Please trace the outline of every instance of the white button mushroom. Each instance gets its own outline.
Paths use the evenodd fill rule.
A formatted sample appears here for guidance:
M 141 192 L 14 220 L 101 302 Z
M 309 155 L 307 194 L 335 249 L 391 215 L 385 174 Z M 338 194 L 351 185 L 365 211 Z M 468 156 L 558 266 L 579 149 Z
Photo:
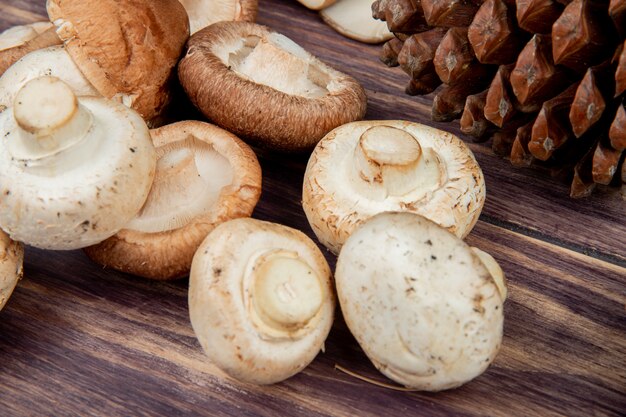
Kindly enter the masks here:
M 186 121 L 165 126 L 151 131 L 158 159 L 155 179 L 146 202 L 140 212 L 116 235 L 99 244 L 85 249 L 90 258 L 106 266 L 144 277 L 156 279 L 172 279 L 182 277 L 188 273 L 194 253 L 209 232 L 217 225 L 231 219 L 250 216 L 260 196 L 261 190 L 261 169 L 254 153 L 247 145 L 231 133 L 210 124 L 197 121 Z
M 402 121 L 363 121 L 344 125 L 330 132 L 317 146 L 310 157 L 305 174 L 303 189 L 303 207 L 308 220 L 320 242 L 335 253 L 359 223 L 378 213 L 386 211 L 411 211 L 427 217 L 461 237 L 465 237 L 471 230 L 478 219 L 485 200 L 485 186 L 482 172 L 471 152 L 461 140 L 452 134 L 420 124 Z
M 189 98 L 210 120 L 256 145 L 281 151 L 302 151 L 310 149 L 328 132 L 341 124 L 362 118 L 366 109 L 366 96 L 363 89 L 354 78 L 334 70 L 313 56 L 288 38 L 263 26 L 245 22 L 219 22 L 206 28 L 192 36 L 188 43 L 188 50 L 178 67 L 179 79 Z
M 8 235 L 0 230 L 0 309 L 1 311 L 10 297 L 18 281 L 22 278 L 23 272 L 23 265 L 24 251 L 23 246 L 19 243 L 11 240 Z
M 49 249 L 75 249 L 97 243 L 116 233 L 139 211 L 148 194 L 155 171 L 156 157 L 147 126 L 138 114 L 123 105 L 99 98 L 85 97 L 77 99 L 68 85 L 54 77 L 42 77 L 30 81 L 19 91 L 15 99 L 15 106 L 0 113 L 0 204 L 0 227 L 14 239 L 37 247 Z
M 212 24 L 221 21 L 245 21 L 254 22 L 258 11 L 258 0 L 179 0 L 185 8 L 189 17 L 190 23 L 190 33 L 193 34 L 199 30 Z
M 198 250 L 193 260 L 189 288 L 189 307 L 192 326 L 205 352 L 214 363 L 229 375 L 239 380 L 259 384 L 269 384 L 281 381 L 299 372 L 310 363 L 322 348 L 333 322 L 334 300 L 330 269 L 323 255 L 312 241 L 299 231 L 280 225 L 252 219 L 236 219 L 222 224 L 209 234 Z
M 369 358 L 382 373 L 399 383 L 414 389 L 436 391 L 456 387 L 480 375 L 494 359 L 501 345 L 503 322 L 503 298 L 493 277 L 475 252 L 460 239 L 434 223 L 418 215 L 406 213 L 381 213 L 366 221 L 348 238 L 339 255 L 335 276 L 338 296 L 347 325 Z
M 372 16 L 372 1 L 366 0 L 338 0 L 336 3 L 320 11 L 320 15 L 325 22 L 339 33 L 349 38 L 368 43 L 378 43 L 392 38 L 393 34 L 389 30 L 386 23 L 379 20 L 375 20 Z
M 33 51 L 62 43 L 58 37 L 51 22 L 37 22 L 27 25 L 15 26 L 6 30 L 0 34 L 0 76 L 12 65 L 21 58 L 27 54 Z

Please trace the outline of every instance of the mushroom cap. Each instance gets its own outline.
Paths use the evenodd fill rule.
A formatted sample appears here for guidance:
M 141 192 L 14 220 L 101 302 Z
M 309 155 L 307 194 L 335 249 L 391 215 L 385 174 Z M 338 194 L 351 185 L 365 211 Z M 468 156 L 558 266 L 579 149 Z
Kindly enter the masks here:
M 2 51 L 21 45 L 33 39 L 53 26 L 51 22 L 47 21 L 43 21 L 22 25 L 14 26 L 7 29 L 0 33 L 0 51 Z
M 261 192 L 261 169 L 254 153 L 247 145 L 231 133 L 210 124 L 196 121 L 184 121 L 162 127 L 151 131 L 158 158 L 155 182 L 141 212 L 114 236 L 96 245 L 84 249 L 88 256 L 104 266 L 152 279 L 174 279 L 188 274 L 195 251 L 210 231 L 219 224 L 232 219 L 251 216 Z M 187 162 L 194 166 L 183 166 Z
M 483 174 L 472 153 L 462 140 L 447 132 L 416 123 L 389 120 L 385 121 L 364 121 L 347 124 L 334 130 L 321 140 L 310 157 L 305 173 L 303 187 L 303 207 L 308 220 L 319 241 L 336 254 L 344 241 L 361 222 L 378 213 L 388 211 L 407 211 L 417 213 L 434 221 L 460 237 L 465 237 L 475 225 L 484 204 L 486 192 Z M 380 147 L 379 155 L 372 155 L 373 160 L 362 162 L 365 166 L 357 164 L 358 153 L 361 148 L 361 137 L 368 137 L 371 148 Z M 402 164 L 409 154 L 417 154 L 421 165 L 417 171 L 404 170 Z M 384 138 L 376 132 L 383 130 L 396 132 Z M 385 173 L 387 167 L 398 172 Z M 377 174 L 372 176 L 368 170 Z
M 434 223 L 415 213 L 380 213 L 364 223 L 348 238 L 339 255 L 335 275 L 337 290 L 342 312 L 348 327 L 374 365 L 385 375 L 397 382 L 411 388 L 429 391 L 436 391 L 456 387 L 480 375 L 494 359 L 500 349 L 503 326 L 503 300 L 491 275 L 473 250 L 460 239 Z
M 57 28 L 57 33 L 64 42 L 67 51 L 85 76 L 103 97 L 120 99 L 124 103 L 137 111 L 148 121 L 160 113 L 169 99 L 168 82 L 177 63 L 189 34 L 189 21 L 183 6 L 176 0 L 137 1 L 133 0 L 102 0 L 95 2 L 76 0 L 47 0 L 48 15 Z
M 281 381 L 299 372 L 310 363 L 321 349 L 332 325 L 335 303 L 329 266 L 317 246 L 302 232 L 280 225 L 247 218 L 233 220 L 220 225 L 209 234 L 197 251 L 192 264 L 189 286 L 189 307 L 192 326 L 205 352 L 212 362 L 229 375 L 239 380 L 259 384 L 269 384 Z
M 355 0 L 340 0 L 330 6 L 320 11 L 320 15 L 326 23 L 339 33 L 349 38 L 366 43 L 379 43 L 391 39 L 393 35 L 388 28 L 386 22 L 374 19 L 372 15 L 371 1 Z
M 101 98 L 89 97 L 76 98 L 68 85 L 53 77 L 41 77 L 27 83 L 17 95 L 15 105 L 0 114 L 0 161 L 0 227 L 15 240 L 44 249 L 76 249 L 95 244 L 118 232 L 141 208 L 147 196 L 154 177 L 156 157 L 147 126 L 137 113 L 121 104 Z
M 330 6 L 339 0 L 298 0 L 299 3 L 312 10 L 320 10 Z
M 258 0 L 179 0 L 185 8 L 189 17 L 190 23 L 190 33 L 193 34 L 199 30 L 212 24 L 221 21 L 244 21 L 255 22 L 258 10 Z
M 0 78 L 0 109 L 13 106 L 15 97 L 22 87 L 29 81 L 42 76 L 53 76 L 62 80 L 69 85 L 77 96 L 100 96 L 98 92 L 84 76 L 74 62 L 66 52 L 64 46 L 54 46 L 34 51 L 26 55 L 8 68 Z
M 366 97 L 363 89 L 356 80 L 331 68 L 317 59 L 286 37 L 263 26 L 246 22 L 218 22 L 198 32 L 189 39 L 187 55 L 181 60 L 178 70 L 180 81 L 190 99 L 210 120 L 259 146 L 285 151 L 302 151 L 312 148 L 327 132 L 340 125 L 363 117 L 366 109 Z
M 18 281 L 22 278 L 23 272 L 23 267 L 24 249 L 22 244 L 11 240 L 7 234 L 0 230 L 0 309 L 1 311 L 10 297 Z

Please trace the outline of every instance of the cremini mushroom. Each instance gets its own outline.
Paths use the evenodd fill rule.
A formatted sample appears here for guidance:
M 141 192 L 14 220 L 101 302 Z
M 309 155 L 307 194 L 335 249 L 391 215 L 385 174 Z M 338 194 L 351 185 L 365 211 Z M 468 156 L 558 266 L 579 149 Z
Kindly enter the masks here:
M 299 3 L 312 10 L 320 10 L 330 6 L 330 5 L 334 4 L 337 0 L 298 0 Z
M 242 381 L 258 384 L 269 384 L 281 381 L 297 373 L 308 365 L 322 348 L 332 324 L 335 303 L 329 266 L 317 246 L 303 233 L 281 225 L 247 218 L 233 220 L 222 224 L 209 234 L 197 251 L 192 264 L 189 287 L 189 307 L 192 326 L 203 349 L 212 362 L 230 376 Z
M 22 57 L 30 52 L 61 43 L 53 27 L 52 23 L 48 22 L 37 22 L 29 24 L 11 27 L 0 34 L 0 76 L 13 64 Z
M 7 234 L 0 230 L 0 310 L 2 310 L 12 293 L 18 281 L 22 278 L 23 272 L 23 266 L 24 250 L 22 244 L 11 240 Z
M 387 29 L 387 24 L 383 21 L 377 20 L 372 17 L 372 1 L 354 0 L 340 0 L 330 6 L 320 11 L 320 15 L 325 22 L 340 34 L 352 39 L 367 43 L 379 43 L 391 39 L 394 35 Z
M 364 121 L 344 125 L 332 131 L 317 145 L 309 160 L 305 174 L 303 189 L 303 208 L 316 236 L 330 250 L 337 254 L 343 243 L 358 224 L 377 213 L 387 211 L 408 211 L 420 214 L 432 220 L 461 237 L 465 237 L 475 225 L 483 206 L 486 192 L 482 172 L 472 153 L 459 138 L 449 133 L 420 124 L 403 121 Z
M 261 188 L 261 169 L 254 153 L 248 146 L 231 133 L 210 124 L 196 121 L 185 121 L 162 127 L 151 131 L 158 158 L 155 180 L 143 208 L 119 233 L 101 243 L 85 249 L 89 257 L 102 265 L 144 277 L 156 279 L 169 279 L 178 278 L 188 274 L 194 253 L 206 236 L 216 225 L 231 219 L 250 216 L 260 196 Z
M 56 27 L 56 34 L 64 42 L 65 50 L 82 75 L 82 82 L 70 79 L 61 68 L 54 73 L 46 73 L 50 65 L 46 59 L 30 59 L 31 73 L 54 75 L 73 85 L 77 82 L 90 84 L 102 96 L 120 101 L 137 111 L 148 121 L 157 117 L 163 110 L 169 99 L 169 82 L 189 34 L 189 21 L 183 6 L 176 0 L 143 1 L 123 0 L 103 0 L 96 2 L 77 0 L 48 0 L 47 7 L 49 17 Z M 15 94 L 28 79 L 23 76 L 19 84 L 9 88 Z M 0 105 L 9 106 L 13 97 L 4 91 L 5 100 Z M 0 81 L 0 91 L 9 83 Z M 72 67 L 71 78 L 76 76 Z
M 258 0 L 179 0 L 185 8 L 189 17 L 191 34 L 195 33 L 201 29 L 219 21 L 243 21 L 254 22 L 258 11 Z
M 41 77 L 30 81 L 17 93 L 14 105 L 0 114 L 0 227 L 15 240 L 46 249 L 75 249 L 97 243 L 116 233 L 140 210 L 147 196 L 154 176 L 156 157 L 147 126 L 137 113 L 119 103 L 100 98 L 90 97 L 77 98 L 67 84 L 54 77 Z
M 178 71 L 181 83 L 191 100 L 210 120 L 243 138 L 263 147 L 286 151 L 302 151 L 312 148 L 327 132 L 344 123 L 362 118 L 366 108 L 366 97 L 363 89 L 356 80 L 331 68 L 314 57 L 285 36 L 272 31 L 266 27 L 246 22 L 220 22 L 203 29 L 189 39 L 187 55 L 180 62 Z
M 407 387 L 420 390 L 437 391 L 456 387 L 482 374 L 498 354 L 502 338 L 504 297 L 493 277 L 475 252 L 459 238 L 432 222 L 414 213 L 388 213 L 377 214 L 358 227 L 345 243 L 339 256 L 335 275 L 337 290 L 342 312 L 349 329 L 374 365 L 386 376 Z

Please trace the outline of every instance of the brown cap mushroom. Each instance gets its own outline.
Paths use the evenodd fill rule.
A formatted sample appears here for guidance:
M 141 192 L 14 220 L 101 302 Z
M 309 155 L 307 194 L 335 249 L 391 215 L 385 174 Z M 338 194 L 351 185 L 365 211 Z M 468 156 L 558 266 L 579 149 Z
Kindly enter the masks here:
M 101 0 L 96 2 L 79 0 L 48 0 L 47 9 L 50 18 L 57 28 L 57 34 L 64 42 L 67 51 L 86 78 L 104 97 L 118 99 L 139 112 L 145 120 L 150 120 L 161 112 L 169 97 L 167 84 L 189 34 L 189 21 L 183 6 L 176 0 L 141 1 L 125 0 Z
M 11 240 L 7 234 L 0 230 L 0 309 L 1 311 L 10 297 L 18 281 L 22 278 L 23 272 L 23 267 L 24 249 L 22 244 Z
M 379 43 L 391 39 L 394 35 L 388 30 L 386 22 L 372 18 L 372 2 L 360 0 L 338 0 L 336 3 L 320 11 L 320 15 L 326 23 L 339 33 L 349 38 L 366 43 Z
M 85 249 L 88 256 L 100 264 L 140 276 L 156 279 L 169 279 L 178 278 L 188 273 L 194 253 L 209 232 L 219 224 L 231 219 L 250 216 L 259 198 L 261 191 L 261 169 L 254 153 L 248 146 L 231 133 L 210 124 L 196 121 L 185 121 L 162 127 L 151 131 L 158 158 L 155 180 L 142 210 L 116 235 L 99 244 Z
M 281 381 L 297 373 L 308 365 L 322 348 L 332 324 L 335 303 L 329 266 L 317 246 L 303 233 L 285 226 L 247 218 L 223 223 L 208 235 L 194 256 L 189 283 L 189 307 L 192 326 L 204 351 L 213 363 L 229 375 L 239 380 L 259 384 L 269 384 Z
M 335 279 L 342 312 L 348 327 L 376 368 L 393 380 L 410 388 L 429 391 L 437 391 L 456 387 L 480 375 L 496 357 L 502 340 L 504 298 L 496 282 L 475 251 L 453 234 L 419 215 L 404 213 L 380 213 L 359 226 L 347 240 L 338 257 Z
M 255 22 L 258 9 L 258 0 L 179 0 L 185 8 L 189 17 L 191 35 L 201 29 L 219 21 L 244 21 Z
M 17 93 L 14 106 L 0 113 L 0 196 L 0 227 L 15 240 L 46 249 L 76 249 L 97 243 L 116 233 L 140 210 L 147 196 L 154 176 L 156 157 L 146 124 L 136 112 L 118 103 L 101 98 L 89 97 L 77 98 L 67 84 L 54 77 L 41 77 L 30 81 Z
M 303 189 L 303 207 L 308 220 L 319 240 L 336 254 L 345 240 L 362 221 L 378 213 L 386 211 L 410 211 L 424 216 L 446 228 L 460 237 L 465 237 L 475 225 L 484 204 L 486 191 L 482 172 L 469 148 L 457 137 L 447 132 L 423 125 L 404 121 L 365 121 L 351 123 L 340 127 L 328 134 L 317 146 L 310 157 L 305 174 Z
M 204 29 L 189 38 L 187 55 L 180 62 L 178 71 L 181 83 L 191 100 L 206 116 L 217 124 L 260 146 L 286 151 L 301 151 L 312 148 L 327 132 L 344 123 L 362 118 L 366 108 L 366 97 L 363 89 L 356 80 L 327 66 L 289 39 L 263 26 L 245 22 L 219 22 Z

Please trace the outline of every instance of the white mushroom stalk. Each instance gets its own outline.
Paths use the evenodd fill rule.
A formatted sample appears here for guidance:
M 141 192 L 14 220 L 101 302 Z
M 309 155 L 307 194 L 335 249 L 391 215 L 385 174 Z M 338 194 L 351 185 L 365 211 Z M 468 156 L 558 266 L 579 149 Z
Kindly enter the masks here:
M 457 237 L 429 220 L 412 213 L 381 213 L 366 221 L 348 238 L 339 255 L 335 276 L 338 295 L 343 315 L 350 330 L 374 365 L 385 375 L 408 388 L 430 391 L 449 389 L 463 384 L 483 373 L 496 356 L 502 343 L 504 288 L 502 270 L 499 277 L 493 276 L 476 252 Z
M 238 219 L 220 225 L 207 237 L 194 256 L 190 277 L 189 300 L 191 322 L 204 351 L 217 366 L 235 379 L 258 384 L 269 384 L 281 381 L 300 371 L 310 363 L 321 349 L 332 324 L 334 301 L 330 270 L 323 256 L 315 244 L 301 232 L 279 225 L 251 219 Z
M 17 93 L 14 106 L 0 113 L 0 132 L 3 139 L 0 145 L 0 189 L 3 197 L 0 201 L 0 227 L 10 234 L 11 238 L 37 247 L 51 249 L 76 249 L 96 243 L 114 234 L 138 212 L 146 198 L 154 175 L 156 158 L 147 127 L 138 114 L 120 104 L 97 98 L 77 98 L 68 85 L 54 77 L 41 77 L 30 81 Z
M 336 253 L 350 234 L 361 222 L 378 213 L 388 211 L 406 211 L 418 213 L 432 220 L 461 237 L 465 237 L 471 230 L 479 217 L 485 198 L 485 187 L 482 173 L 470 150 L 460 139 L 446 132 L 419 124 L 401 121 L 363 121 L 344 125 L 332 131 L 317 145 L 308 163 L 303 184 L 303 207 L 308 220 L 319 240 L 328 248 Z

